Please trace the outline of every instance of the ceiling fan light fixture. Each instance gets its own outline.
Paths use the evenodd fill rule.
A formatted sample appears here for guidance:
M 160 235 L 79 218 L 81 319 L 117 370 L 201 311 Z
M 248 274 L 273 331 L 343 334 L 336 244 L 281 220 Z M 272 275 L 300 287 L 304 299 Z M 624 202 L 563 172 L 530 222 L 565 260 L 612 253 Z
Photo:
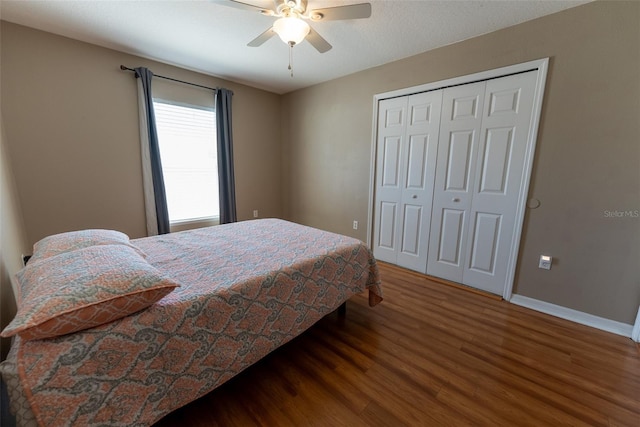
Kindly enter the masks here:
M 282 41 L 288 44 L 298 44 L 303 41 L 310 31 L 310 26 L 304 21 L 296 17 L 284 17 L 275 21 L 273 25 L 273 30 L 278 34 Z

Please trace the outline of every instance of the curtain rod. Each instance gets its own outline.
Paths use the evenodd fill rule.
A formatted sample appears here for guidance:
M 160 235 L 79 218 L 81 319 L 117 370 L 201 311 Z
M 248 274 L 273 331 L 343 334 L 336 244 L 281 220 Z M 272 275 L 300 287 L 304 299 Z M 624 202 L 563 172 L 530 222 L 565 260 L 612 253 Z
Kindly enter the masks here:
M 189 82 L 176 79 L 164 76 L 154 74 L 154 77 L 156 77 L 164 79 L 181 83 L 206 89 L 216 92 L 216 89 L 214 88 L 209 87 Z M 120 69 L 123 70 L 132 71 L 137 74 L 135 69 L 129 68 L 123 65 L 120 65 Z

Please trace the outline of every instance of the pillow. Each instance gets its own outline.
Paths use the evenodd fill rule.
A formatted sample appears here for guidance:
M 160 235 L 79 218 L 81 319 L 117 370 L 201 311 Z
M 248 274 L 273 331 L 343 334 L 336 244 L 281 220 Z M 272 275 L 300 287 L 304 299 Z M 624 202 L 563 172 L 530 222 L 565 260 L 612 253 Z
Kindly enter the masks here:
M 99 245 L 60 254 L 28 265 L 17 273 L 18 285 L 22 297 L 16 316 L 0 335 L 5 338 L 17 334 L 24 339 L 44 339 L 74 332 L 93 327 L 118 319 L 143 309 L 158 301 L 179 285 L 171 281 L 139 255 L 133 248 L 121 245 Z
M 129 237 L 125 234 L 121 232 L 113 230 L 95 229 L 84 230 L 68 232 L 48 236 L 37 242 L 34 246 L 33 254 L 29 261 L 34 262 L 67 252 L 87 247 L 101 245 L 122 245 L 131 247 L 138 251 L 141 256 L 146 257 L 145 253 L 131 243 Z

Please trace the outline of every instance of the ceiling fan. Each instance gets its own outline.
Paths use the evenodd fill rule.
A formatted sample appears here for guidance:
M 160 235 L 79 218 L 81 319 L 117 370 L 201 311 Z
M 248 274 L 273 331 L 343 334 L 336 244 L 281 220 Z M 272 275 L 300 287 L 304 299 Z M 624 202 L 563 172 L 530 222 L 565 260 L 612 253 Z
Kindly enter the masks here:
M 276 34 L 290 47 L 290 61 L 289 68 L 293 77 L 291 61 L 292 48 L 306 39 L 317 50 L 321 53 L 327 52 L 333 47 L 309 25 L 306 21 L 318 22 L 323 21 L 369 18 L 371 14 L 371 4 L 365 3 L 315 9 L 308 9 L 307 0 L 273 0 L 274 9 L 264 8 L 234 0 L 216 0 L 217 3 L 240 9 L 259 12 L 264 15 L 278 18 L 273 25 L 246 45 L 253 47 L 260 46 Z

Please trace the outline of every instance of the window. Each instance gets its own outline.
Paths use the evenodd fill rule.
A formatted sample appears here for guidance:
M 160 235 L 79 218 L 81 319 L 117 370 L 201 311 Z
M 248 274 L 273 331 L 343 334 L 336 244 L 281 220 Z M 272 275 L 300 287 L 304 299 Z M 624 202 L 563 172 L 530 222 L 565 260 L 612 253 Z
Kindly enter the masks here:
M 172 225 L 181 223 L 219 219 L 219 210 L 217 156 L 215 114 L 213 110 L 202 107 L 172 104 L 159 100 L 154 100 L 154 106 L 169 217 Z

